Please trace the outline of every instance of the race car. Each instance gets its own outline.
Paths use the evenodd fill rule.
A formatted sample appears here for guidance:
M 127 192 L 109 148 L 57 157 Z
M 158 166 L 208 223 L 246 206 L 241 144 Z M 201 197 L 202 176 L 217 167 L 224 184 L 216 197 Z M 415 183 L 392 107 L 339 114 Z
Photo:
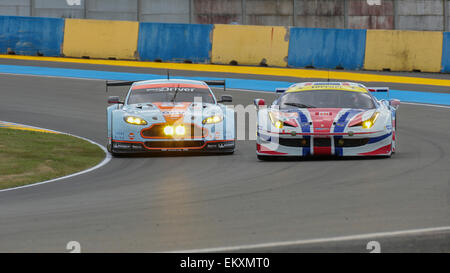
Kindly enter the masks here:
M 228 108 L 221 102 L 232 102 L 232 97 L 224 94 L 219 101 L 217 100 L 208 84 L 225 86 L 225 81 L 212 81 L 208 82 L 179 79 L 163 79 L 132 82 L 106 82 L 107 86 L 120 86 L 131 85 L 124 101 L 120 101 L 118 96 L 110 96 L 107 102 L 111 104 L 107 109 L 107 133 L 108 139 L 107 148 L 112 155 L 136 153 L 161 152 L 180 152 L 195 151 L 214 152 L 230 154 L 234 152 L 235 144 L 235 131 L 234 110 Z
M 362 84 L 347 82 L 305 82 L 292 85 L 286 89 L 278 88 L 277 92 L 282 93 L 270 106 L 266 106 L 264 99 L 255 99 L 254 102 L 258 109 L 256 152 L 258 159 L 265 160 L 288 156 L 302 157 L 311 155 L 346 156 L 381 156 L 390 157 L 396 150 L 396 114 L 400 101 L 395 99 L 389 100 L 378 100 L 371 92 L 389 92 L 389 87 L 366 87 Z

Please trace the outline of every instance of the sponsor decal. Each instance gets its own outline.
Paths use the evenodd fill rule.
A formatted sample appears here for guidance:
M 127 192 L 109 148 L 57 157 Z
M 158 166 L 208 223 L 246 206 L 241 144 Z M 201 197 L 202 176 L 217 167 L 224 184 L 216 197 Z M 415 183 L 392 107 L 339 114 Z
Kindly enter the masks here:
M 232 143 L 220 143 L 219 142 L 218 147 L 222 149 L 225 148 L 234 147 L 234 144 Z
M 195 88 L 183 87 L 160 87 L 158 88 L 150 88 L 144 89 L 148 92 L 175 92 L 173 91 L 182 92 L 194 92 L 195 90 Z
M 121 149 L 129 149 L 130 147 L 130 145 L 128 144 L 119 143 L 115 143 L 114 142 L 113 147 Z
M 182 111 L 163 111 L 162 113 L 165 115 L 182 115 L 186 112 Z
M 330 116 L 333 114 L 330 112 L 317 112 L 316 115 L 323 116 Z

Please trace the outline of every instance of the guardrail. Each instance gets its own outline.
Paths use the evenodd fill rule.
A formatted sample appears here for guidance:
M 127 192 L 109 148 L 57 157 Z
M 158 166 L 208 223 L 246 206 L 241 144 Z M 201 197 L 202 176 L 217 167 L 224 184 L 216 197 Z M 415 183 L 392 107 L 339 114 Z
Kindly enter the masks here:
M 4 16 L 0 16 L 0 53 L 7 54 L 77 57 L 86 58 L 121 59 L 149 61 L 203 63 L 287 67 L 302 67 L 356 70 L 362 69 L 375 70 L 437 72 L 450 72 L 450 32 L 386 30 L 324 29 L 266 26 L 153 23 L 142 23 L 127 21 L 120 21 Z

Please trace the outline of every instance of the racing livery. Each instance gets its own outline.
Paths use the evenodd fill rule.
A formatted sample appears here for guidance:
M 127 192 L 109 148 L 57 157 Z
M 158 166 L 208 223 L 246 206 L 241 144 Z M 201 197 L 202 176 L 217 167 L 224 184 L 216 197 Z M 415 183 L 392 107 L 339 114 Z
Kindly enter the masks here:
M 205 81 L 198 81 L 174 79 L 166 80 L 153 80 L 134 82 L 125 82 L 107 83 L 107 86 L 131 85 L 124 102 L 120 102 L 118 97 L 109 97 L 108 101 L 111 105 L 107 108 L 108 138 L 108 151 L 114 155 L 122 153 L 132 153 L 182 151 L 198 151 L 228 153 L 233 153 L 235 146 L 235 135 L 234 110 L 228 108 L 220 102 L 232 102 L 231 96 L 224 95 L 219 102 Z
M 257 141 L 256 153 L 260 160 L 271 159 L 281 156 L 298 156 L 321 155 L 350 156 L 384 156 L 389 157 L 396 151 L 396 112 L 400 102 L 396 100 L 377 100 L 370 92 L 388 92 L 389 88 L 368 88 L 361 84 L 345 82 L 307 82 L 291 85 L 287 90 L 277 89 L 281 94 L 268 108 L 262 98 L 254 101 L 258 108 Z

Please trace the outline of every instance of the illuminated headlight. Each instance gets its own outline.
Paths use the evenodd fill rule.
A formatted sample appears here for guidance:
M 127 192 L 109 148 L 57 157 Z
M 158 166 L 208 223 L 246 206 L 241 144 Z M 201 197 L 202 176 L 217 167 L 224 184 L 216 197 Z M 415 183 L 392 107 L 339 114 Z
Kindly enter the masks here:
M 148 123 L 143 119 L 138 117 L 130 116 L 125 116 L 124 118 L 125 122 L 130 123 L 128 124 L 141 125 L 145 125 Z
M 370 118 L 352 126 L 361 126 L 366 129 L 372 128 L 375 123 L 379 115 L 379 112 L 374 112 L 374 113 Z
M 167 126 L 165 127 L 164 128 L 164 133 L 165 135 L 169 135 L 170 136 L 174 134 L 174 127 L 172 126 Z
M 269 117 L 272 123 L 275 127 L 276 128 L 280 129 L 283 128 L 283 122 L 275 118 L 271 112 L 269 112 Z
M 175 134 L 180 136 L 185 135 L 186 131 L 186 129 L 184 125 L 179 125 L 175 127 Z
M 208 117 L 204 119 L 202 123 L 205 124 L 210 124 L 217 123 L 222 121 L 222 117 L 218 115 L 215 115 Z

